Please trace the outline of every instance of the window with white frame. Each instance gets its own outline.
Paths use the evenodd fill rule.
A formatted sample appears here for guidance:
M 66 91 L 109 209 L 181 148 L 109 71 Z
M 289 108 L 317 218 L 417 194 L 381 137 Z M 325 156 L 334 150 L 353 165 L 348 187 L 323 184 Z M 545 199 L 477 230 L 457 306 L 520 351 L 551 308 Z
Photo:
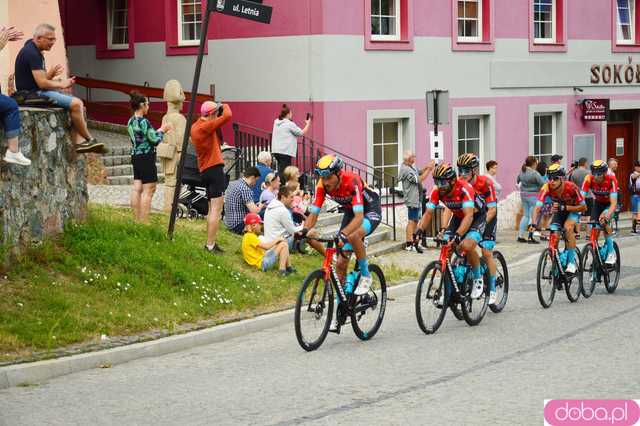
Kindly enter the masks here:
M 392 184 L 390 176 L 397 177 L 400 163 L 402 144 L 401 138 L 402 132 L 400 120 L 384 120 L 375 120 L 373 126 L 373 153 L 374 173 L 378 176 L 386 175 L 384 181 L 385 186 Z
M 556 152 L 556 141 L 554 129 L 557 127 L 555 121 L 556 119 L 555 114 L 536 114 L 534 117 L 534 151 L 533 155 L 540 161 L 545 161 L 547 165 L 551 164 L 551 156 Z
M 179 45 L 197 45 L 200 40 L 202 28 L 202 0 L 178 0 L 178 25 Z
M 554 43 L 556 36 L 555 26 L 556 18 L 556 0 L 534 0 L 533 4 L 534 12 L 533 18 L 534 34 L 534 43 Z
M 125 49 L 129 49 L 128 34 L 128 0 L 107 0 L 108 40 L 108 48 L 114 50 Z
M 372 40 L 399 40 L 401 35 L 400 20 L 400 0 L 371 0 L 371 36 Z
M 460 117 L 458 120 L 457 149 L 458 156 L 467 153 L 473 153 L 479 158 L 481 165 L 484 159 L 483 152 L 484 141 L 483 140 L 484 131 L 483 126 L 483 118 L 478 116 L 479 117 Z
M 458 28 L 457 33 L 458 41 L 482 41 L 482 0 L 458 0 L 458 14 L 457 18 Z
M 633 44 L 635 37 L 635 0 L 617 0 L 617 44 Z

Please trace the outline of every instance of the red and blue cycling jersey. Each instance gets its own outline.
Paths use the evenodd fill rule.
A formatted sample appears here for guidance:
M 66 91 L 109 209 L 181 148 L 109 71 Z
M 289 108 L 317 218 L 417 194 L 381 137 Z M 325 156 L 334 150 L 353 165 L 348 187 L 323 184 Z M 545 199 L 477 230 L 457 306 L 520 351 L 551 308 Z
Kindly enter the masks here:
M 618 198 L 619 185 L 614 174 L 610 173 L 605 174 L 602 182 L 597 182 L 594 176 L 590 174 L 585 177 L 582 187 L 582 195 L 586 197 L 589 192 L 593 193 L 595 200 L 600 203 L 610 203 L 611 198 Z
M 569 206 L 576 206 L 585 204 L 584 198 L 577 185 L 570 181 L 564 181 L 559 189 L 560 190 L 552 190 L 549 183 L 545 183 L 542 187 L 539 193 L 536 205 L 540 207 L 544 205 L 545 199 L 546 197 L 550 197 L 552 202 L 563 204 Z
M 469 183 L 459 177 L 456 181 L 452 190 L 449 194 L 440 195 L 437 185 L 433 187 L 427 206 L 428 209 L 435 209 L 441 201 L 457 218 L 463 218 L 465 214 L 462 209 L 469 208 L 480 210 L 484 207 L 478 198 L 473 188 Z
M 318 181 L 316 188 L 314 201 L 310 207 L 310 213 L 319 214 L 326 197 L 328 196 L 337 203 L 346 208 L 351 209 L 353 213 L 360 213 L 364 211 L 364 199 L 363 195 L 364 185 L 360 176 L 350 172 L 342 170 L 339 175 L 340 181 L 338 187 L 328 193 L 324 186 L 322 178 Z
M 472 185 L 477 197 L 481 197 L 485 204 L 487 208 L 493 207 L 497 207 L 497 198 L 494 185 L 491 179 L 486 176 L 477 176 L 474 181 Z

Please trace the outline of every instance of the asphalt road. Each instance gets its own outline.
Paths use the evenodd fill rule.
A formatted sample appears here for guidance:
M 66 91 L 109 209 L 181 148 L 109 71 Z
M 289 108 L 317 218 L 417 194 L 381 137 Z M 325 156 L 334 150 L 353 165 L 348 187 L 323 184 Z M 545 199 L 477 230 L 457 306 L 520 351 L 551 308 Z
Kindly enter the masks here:
M 143 424 L 194 424 L 198 425 L 255 424 L 542 424 L 544 399 L 602 398 L 640 398 L 640 245 L 636 239 L 622 240 L 623 274 L 617 293 L 609 296 L 601 285 L 590 299 L 570 304 L 563 293 L 557 293 L 553 306 L 545 311 L 538 303 L 535 288 L 536 258 L 521 263 L 511 269 L 511 294 L 506 310 L 498 315 L 489 312 L 480 326 L 470 327 L 449 315 L 436 335 L 425 336 L 416 325 L 413 296 L 400 297 L 390 302 L 380 333 L 370 342 L 360 342 L 349 329 L 339 336 L 331 333 L 320 350 L 308 354 L 298 346 L 292 324 L 193 350 L 134 362 L 107 369 L 93 370 L 59 378 L 40 385 L 0 390 L 0 425 Z

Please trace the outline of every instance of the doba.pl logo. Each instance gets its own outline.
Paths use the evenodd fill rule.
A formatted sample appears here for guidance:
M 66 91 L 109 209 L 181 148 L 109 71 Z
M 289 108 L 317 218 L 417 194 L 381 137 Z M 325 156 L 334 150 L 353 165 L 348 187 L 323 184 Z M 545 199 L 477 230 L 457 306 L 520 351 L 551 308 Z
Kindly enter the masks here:
M 640 425 L 640 400 L 545 400 L 544 413 L 545 425 L 558 426 L 606 425 L 623 426 L 627 426 Z

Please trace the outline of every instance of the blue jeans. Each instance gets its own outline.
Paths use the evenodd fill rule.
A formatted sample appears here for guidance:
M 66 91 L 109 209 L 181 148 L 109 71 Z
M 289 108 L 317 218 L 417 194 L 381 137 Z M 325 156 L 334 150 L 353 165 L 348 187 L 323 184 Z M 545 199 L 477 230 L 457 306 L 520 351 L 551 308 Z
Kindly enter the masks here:
M 54 90 L 40 90 L 36 92 L 42 96 L 46 97 L 53 101 L 60 107 L 66 110 L 70 110 L 72 101 L 73 101 L 73 96 L 68 95 Z
M 0 116 L 4 128 L 5 138 L 10 139 L 19 136 L 21 132 L 19 109 L 17 104 L 13 98 L 0 94 Z
M 632 212 L 633 214 L 637 214 L 639 210 L 640 206 L 640 194 L 634 194 L 632 197 Z
M 531 223 L 532 215 L 536 204 L 537 198 L 537 194 L 533 193 L 522 193 L 521 196 L 521 200 L 524 212 L 520 223 L 519 230 L 519 237 L 525 238 L 526 233 L 528 224 Z

